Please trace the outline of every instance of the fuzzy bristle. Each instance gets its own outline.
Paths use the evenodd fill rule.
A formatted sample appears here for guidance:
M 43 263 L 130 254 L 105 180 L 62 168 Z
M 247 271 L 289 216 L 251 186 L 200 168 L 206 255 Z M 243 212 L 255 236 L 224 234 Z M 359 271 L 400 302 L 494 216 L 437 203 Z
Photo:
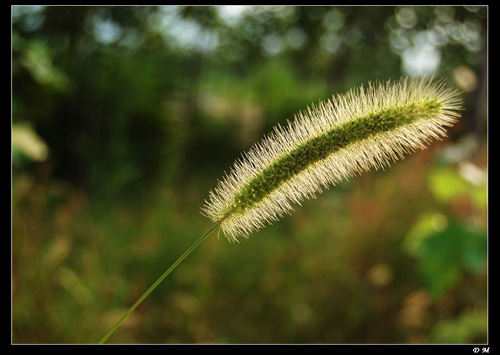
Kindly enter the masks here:
M 221 221 L 221 229 L 230 241 L 236 241 L 239 236 L 247 237 L 251 233 L 293 211 L 293 205 L 312 197 L 340 181 L 360 174 L 371 169 L 379 169 L 419 149 L 425 149 L 430 142 L 446 137 L 446 127 L 452 126 L 457 120 L 461 102 L 456 91 L 445 87 L 443 82 L 424 78 L 416 79 L 404 78 L 396 82 L 370 83 L 366 88 L 360 87 L 300 112 L 284 127 L 276 126 L 272 132 L 253 146 L 236 161 L 230 171 L 209 194 L 209 199 L 202 208 L 202 213 L 215 222 Z

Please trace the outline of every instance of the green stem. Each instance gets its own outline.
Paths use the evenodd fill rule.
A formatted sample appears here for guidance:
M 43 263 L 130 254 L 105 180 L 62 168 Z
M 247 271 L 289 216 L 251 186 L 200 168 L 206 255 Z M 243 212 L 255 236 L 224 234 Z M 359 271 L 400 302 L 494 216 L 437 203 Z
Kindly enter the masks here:
M 115 331 L 123 322 L 142 302 L 183 260 L 195 249 L 205 240 L 208 236 L 222 221 L 222 220 L 216 223 L 208 230 L 196 241 L 164 272 L 144 293 L 127 311 L 120 319 L 102 338 L 99 342 L 99 344 L 103 344 Z

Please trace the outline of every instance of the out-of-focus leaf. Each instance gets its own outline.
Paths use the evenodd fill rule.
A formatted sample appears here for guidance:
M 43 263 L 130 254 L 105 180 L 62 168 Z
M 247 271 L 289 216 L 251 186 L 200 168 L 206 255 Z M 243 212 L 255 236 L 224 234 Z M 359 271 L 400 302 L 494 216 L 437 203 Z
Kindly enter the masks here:
M 435 326 L 432 331 L 433 342 L 440 343 L 445 343 L 449 344 L 454 343 L 461 343 L 482 342 L 486 341 L 487 327 L 487 316 L 485 311 L 480 312 L 476 312 L 468 310 L 463 312 L 457 319 L 449 319 L 438 322 Z
M 436 198 L 443 203 L 450 203 L 456 196 L 466 194 L 468 186 L 467 182 L 456 172 L 451 167 L 440 167 L 432 170 L 429 175 L 429 187 Z
M 403 246 L 408 253 L 414 256 L 418 256 L 420 252 L 421 246 L 424 240 L 428 238 L 433 236 L 436 232 L 440 232 L 447 227 L 448 223 L 447 217 L 438 212 L 429 212 L 422 216 L 416 224 L 412 228 L 408 233 L 404 241 Z
M 407 251 L 419 259 L 419 270 L 429 291 L 435 296 L 439 296 L 455 285 L 460 279 L 462 269 L 475 273 L 482 272 L 486 256 L 486 233 L 470 228 L 458 222 L 445 223 L 445 217 L 438 214 L 424 216 L 409 233 L 405 241 Z
M 486 171 L 481 169 L 472 163 L 467 161 L 461 163 L 459 169 L 460 174 L 469 184 L 468 190 L 470 197 L 472 203 L 478 208 L 484 208 L 487 204 L 487 175 Z
M 23 52 L 20 63 L 30 72 L 33 77 L 39 84 L 50 87 L 62 91 L 68 87 L 69 80 L 65 73 L 53 65 L 49 51 L 46 45 L 41 42 L 35 41 L 31 41 L 27 47 Z
M 472 204 L 477 208 L 485 208 L 487 201 L 486 178 L 486 172 L 469 162 L 462 162 L 459 169 L 457 170 L 449 166 L 443 167 L 435 167 L 429 174 L 429 187 L 436 199 L 445 204 L 452 202 L 456 198 L 460 196 L 465 196 L 469 197 Z
M 27 125 L 13 124 L 12 129 L 12 141 L 13 153 L 19 152 L 30 159 L 34 161 L 43 161 L 47 159 L 48 155 L 48 148 L 45 142 Z M 14 159 L 17 155 L 13 154 Z

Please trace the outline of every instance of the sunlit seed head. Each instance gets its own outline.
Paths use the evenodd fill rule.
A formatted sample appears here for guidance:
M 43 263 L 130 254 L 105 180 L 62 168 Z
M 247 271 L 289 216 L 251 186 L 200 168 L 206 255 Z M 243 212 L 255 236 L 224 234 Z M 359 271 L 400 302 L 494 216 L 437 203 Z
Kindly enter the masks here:
M 265 137 L 236 160 L 229 173 L 219 181 L 215 189 L 209 192 L 209 196 L 201 212 L 215 222 L 221 221 L 221 229 L 231 242 L 242 236 L 247 237 L 250 233 L 276 221 L 293 210 L 293 205 L 310 198 L 342 180 L 358 175 L 365 171 L 382 168 L 416 150 L 423 149 L 434 140 L 441 139 L 446 136 L 446 128 L 453 125 L 459 116 L 461 102 L 456 91 L 445 87 L 443 82 L 430 79 L 411 79 L 403 78 L 398 81 L 377 82 L 353 89 L 344 95 L 338 95 L 298 113 L 293 121 L 284 126 L 278 125 Z

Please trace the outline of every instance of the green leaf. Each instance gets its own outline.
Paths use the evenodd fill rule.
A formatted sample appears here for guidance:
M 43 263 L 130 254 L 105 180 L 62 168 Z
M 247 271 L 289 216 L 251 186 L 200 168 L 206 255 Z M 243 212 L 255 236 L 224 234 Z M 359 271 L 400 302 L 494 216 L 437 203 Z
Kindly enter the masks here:
M 460 195 L 467 194 L 468 185 L 467 181 L 460 176 L 456 171 L 449 167 L 440 167 L 432 170 L 429 175 L 429 186 L 434 196 L 442 203 L 449 203 L 456 197 Z
M 467 310 L 460 315 L 457 319 L 453 319 L 443 320 L 437 323 L 433 329 L 432 332 L 433 341 L 439 343 L 461 343 L 482 342 L 486 341 L 487 331 L 487 315 L 485 311 L 478 312 L 474 312 L 471 310 Z
M 30 72 L 34 79 L 36 81 L 41 85 L 48 86 L 61 91 L 67 88 L 69 84 L 69 79 L 64 72 L 53 65 L 50 52 L 46 44 L 38 41 L 31 41 L 23 52 L 20 63 Z
M 462 223 L 455 221 L 448 222 L 445 216 L 438 214 L 430 214 L 423 217 L 415 226 L 406 237 L 404 244 L 407 251 L 419 260 L 419 271 L 430 293 L 436 296 L 440 296 L 459 281 L 463 270 L 474 273 L 480 273 L 484 269 L 487 252 L 487 236 L 484 232 L 470 228 Z
M 447 227 L 448 223 L 446 216 L 438 212 L 430 212 L 423 215 L 408 233 L 403 243 L 403 247 L 410 255 L 419 256 L 421 248 L 422 242 L 426 239 L 433 236 L 437 232 L 441 231 Z
M 429 187 L 436 199 L 442 203 L 447 204 L 453 201 L 456 197 L 463 196 L 469 197 L 471 203 L 477 208 L 484 208 L 487 203 L 486 173 L 470 163 L 463 163 L 458 171 L 450 166 L 434 168 L 429 174 Z

